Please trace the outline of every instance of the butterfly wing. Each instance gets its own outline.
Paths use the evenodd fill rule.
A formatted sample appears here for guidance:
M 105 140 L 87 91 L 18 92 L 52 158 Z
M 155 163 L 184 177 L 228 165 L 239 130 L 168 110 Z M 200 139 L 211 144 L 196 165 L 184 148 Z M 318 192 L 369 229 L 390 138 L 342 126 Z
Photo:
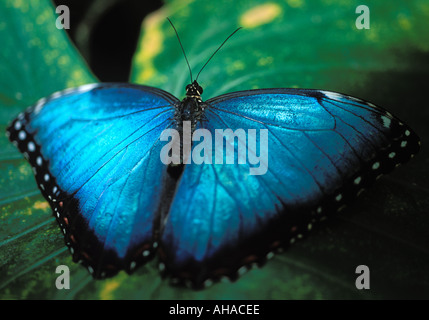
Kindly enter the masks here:
M 159 137 L 162 130 L 170 126 L 174 111 L 174 104 L 178 102 L 175 97 L 159 89 L 127 84 L 93 84 L 63 91 L 41 100 L 12 122 L 8 129 L 9 138 L 28 159 L 33 168 L 38 186 L 50 204 L 65 236 L 66 243 L 69 247 L 75 261 L 82 261 L 96 278 L 115 274 L 119 269 L 131 270 L 151 257 L 155 248 L 153 233 L 154 217 L 160 206 L 162 181 L 165 167 L 159 160 Z
M 214 137 L 216 129 L 255 129 L 261 132 L 265 128 L 268 132 L 268 154 L 266 159 L 261 159 L 259 166 L 266 165 L 266 172 L 262 174 L 250 174 L 250 169 L 256 166 L 249 163 L 237 164 L 241 155 L 236 154 L 235 164 L 216 164 L 214 154 L 211 163 L 186 165 L 164 226 L 160 248 L 163 265 L 175 278 L 190 281 L 195 286 L 202 286 L 204 282 L 226 276 L 233 279 L 248 266 L 254 263 L 262 263 L 274 249 L 294 241 L 312 227 L 312 223 L 323 218 L 328 214 L 341 209 L 365 187 L 371 184 L 377 177 L 409 159 L 419 148 L 419 139 L 412 130 L 386 111 L 362 100 L 336 93 L 313 90 L 285 89 L 268 89 L 239 92 L 223 95 L 207 101 L 206 118 L 201 127 L 208 130 Z M 248 154 L 259 155 L 262 149 L 257 147 L 262 140 L 261 135 L 251 147 L 248 130 L 244 139 L 239 136 L 233 143 L 237 153 L 240 145 L 247 146 Z M 214 139 L 209 143 L 215 151 Z M 194 151 L 198 143 L 194 142 Z

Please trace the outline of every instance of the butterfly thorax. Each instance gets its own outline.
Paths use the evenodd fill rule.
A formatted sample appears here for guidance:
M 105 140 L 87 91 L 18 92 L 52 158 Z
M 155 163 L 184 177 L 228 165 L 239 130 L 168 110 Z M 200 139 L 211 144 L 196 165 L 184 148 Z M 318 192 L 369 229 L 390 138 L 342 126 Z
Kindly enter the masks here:
M 186 121 L 190 121 L 192 134 L 196 128 L 197 123 L 201 121 L 203 117 L 206 104 L 202 101 L 201 96 L 203 90 L 195 80 L 192 83 L 186 86 L 186 96 L 176 107 L 174 118 L 176 121 L 176 125 L 180 133 L 183 128 L 183 123 Z

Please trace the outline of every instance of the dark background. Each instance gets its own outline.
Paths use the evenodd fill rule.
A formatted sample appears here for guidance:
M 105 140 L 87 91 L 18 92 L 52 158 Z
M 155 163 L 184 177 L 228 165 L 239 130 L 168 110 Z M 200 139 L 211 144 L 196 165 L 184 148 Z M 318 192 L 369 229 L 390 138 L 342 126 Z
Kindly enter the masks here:
M 159 0 L 141 1 L 143 0 L 54 0 L 53 2 L 56 6 L 61 5 L 65 5 L 69 7 L 70 11 L 70 29 L 66 30 L 69 36 L 89 65 L 91 69 L 101 82 L 128 82 L 132 56 L 135 51 L 139 34 L 141 30 L 141 24 L 146 15 L 158 9 L 163 5 L 163 1 Z

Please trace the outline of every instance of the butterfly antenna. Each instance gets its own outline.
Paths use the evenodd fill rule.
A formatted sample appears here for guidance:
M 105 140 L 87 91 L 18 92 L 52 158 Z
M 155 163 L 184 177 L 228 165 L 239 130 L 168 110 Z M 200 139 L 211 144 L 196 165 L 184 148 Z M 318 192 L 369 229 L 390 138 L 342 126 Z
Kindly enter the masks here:
M 191 68 L 189 63 L 185 52 L 183 47 L 178 33 L 176 29 L 170 19 L 167 16 L 167 19 L 173 28 L 175 32 L 180 45 L 185 58 L 187 64 L 189 69 L 191 81 L 192 84 L 193 80 Z
M 238 30 L 242 29 L 242 27 L 239 27 L 225 39 L 223 43 L 222 43 L 212 55 L 204 65 L 199 72 L 196 78 L 196 82 L 201 72 L 205 67 L 208 63 L 213 57 L 222 47 Z

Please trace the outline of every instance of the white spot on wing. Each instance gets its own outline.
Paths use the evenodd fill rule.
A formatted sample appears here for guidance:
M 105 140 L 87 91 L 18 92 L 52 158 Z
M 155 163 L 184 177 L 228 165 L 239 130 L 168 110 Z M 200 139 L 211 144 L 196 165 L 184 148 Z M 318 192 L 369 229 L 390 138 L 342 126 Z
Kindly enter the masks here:
M 242 267 L 238 269 L 238 274 L 241 276 L 247 272 L 247 268 L 244 266 L 242 266 Z
M 77 88 L 76 91 L 77 92 L 82 93 L 87 92 L 99 86 L 99 84 L 97 83 L 92 83 L 94 84 L 89 84 L 83 85 Z
M 18 135 L 18 136 L 20 140 L 25 140 L 26 136 L 26 132 L 21 130 Z
M 363 103 L 363 100 L 360 99 L 355 97 L 349 96 L 347 96 L 348 99 L 354 101 L 358 103 Z
M 380 166 L 380 163 L 379 162 L 375 162 L 372 167 L 373 170 L 377 170 Z
M 321 91 L 322 93 L 330 99 L 335 100 L 340 100 L 345 97 L 341 94 L 335 92 L 325 91 Z
M 268 252 L 266 256 L 266 257 L 268 260 L 273 258 L 274 257 L 274 253 L 272 252 Z
M 354 184 L 358 185 L 361 181 L 362 179 L 360 176 L 358 177 L 354 180 Z
M 381 118 L 383 122 L 383 126 L 386 128 L 390 128 L 391 123 L 391 119 L 389 119 L 389 118 L 385 116 L 381 116 Z
M 28 143 L 28 149 L 30 152 L 34 152 L 36 148 L 34 143 L 31 141 Z
M 52 94 L 51 97 L 53 99 L 55 99 L 61 96 L 62 96 L 62 92 L 56 92 Z
M 204 281 L 204 287 L 209 287 L 214 283 L 209 279 L 208 279 Z
M 36 114 L 38 114 L 41 110 L 43 106 L 46 102 L 47 101 L 46 98 L 41 98 L 43 99 L 40 99 L 35 107 L 34 112 Z

